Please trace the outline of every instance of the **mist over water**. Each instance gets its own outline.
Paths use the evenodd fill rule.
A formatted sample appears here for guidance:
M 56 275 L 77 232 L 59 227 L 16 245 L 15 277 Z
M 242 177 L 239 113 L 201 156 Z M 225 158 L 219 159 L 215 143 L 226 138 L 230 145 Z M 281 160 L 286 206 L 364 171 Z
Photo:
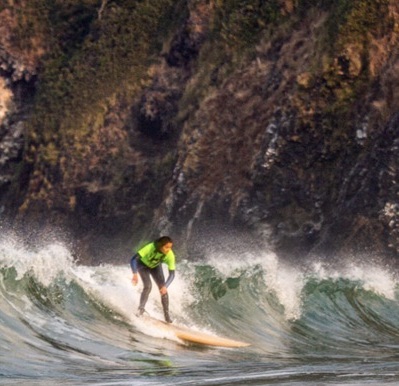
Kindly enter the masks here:
M 76 263 L 67 247 L 54 243 L 33 250 L 22 246 L 18 241 L 0 242 L 0 384 L 45 384 L 150 385 L 262 385 L 268 384 L 293 385 L 329 385 L 399 384 L 399 318 L 397 274 L 389 267 L 348 258 L 338 268 L 316 260 L 304 267 L 281 261 L 272 253 L 258 251 L 241 253 L 213 251 L 201 262 L 178 261 L 176 279 L 169 288 L 171 313 L 175 323 L 197 330 L 250 343 L 250 347 L 237 349 L 213 348 L 187 344 L 169 333 L 161 332 L 135 316 L 142 286 L 132 287 L 129 260 L 123 265 L 82 266 Z M 152 290 L 146 309 L 153 317 L 163 318 L 158 291 Z

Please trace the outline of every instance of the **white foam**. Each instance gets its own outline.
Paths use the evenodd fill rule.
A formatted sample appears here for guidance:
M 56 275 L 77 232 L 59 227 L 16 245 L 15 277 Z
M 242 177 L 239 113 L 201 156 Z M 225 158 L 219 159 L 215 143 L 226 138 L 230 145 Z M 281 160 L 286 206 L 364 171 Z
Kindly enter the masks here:
M 59 274 L 68 272 L 73 264 L 73 257 L 67 248 L 61 244 L 50 244 L 36 251 L 28 250 L 18 245 L 13 239 L 9 241 L 0 243 L 0 264 L 4 267 L 14 267 L 17 272 L 17 280 L 21 279 L 26 273 L 30 272 L 34 274 L 35 278 L 45 286 L 49 286 Z
M 395 293 L 397 282 L 395 274 L 388 269 L 377 264 L 369 263 L 360 264 L 349 261 L 350 262 L 342 262 L 342 266 L 339 270 L 331 268 L 318 262 L 313 265 L 313 272 L 319 280 L 328 279 L 336 280 L 340 278 L 359 282 L 365 290 L 368 290 L 392 300 L 395 299 Z
M 258 253 L 255 255 L 248 253 L 238 256 L 224 256 L 220 254 L 209 257 L 208 263 L 214 267 L 226 277 L 232 276 L 245 270 L 250 269 L 256 266 L 261 266 L 263 271 L 264 280 L 268 288 L 275 293 L 279 301 L 284 306 L 284 314 L 287 319 L 294 319 L 300 316 L 301 300 L 301 292 L 304 285 L 303 274 L 293 267 L 280 263 L 276 255 L 270 252 Z
M 136 324 L 138 323 L 138 319 L 135 315 L 138 309 L 140 297 L 143 287 L 141 279 L 135 287 L 131 282 L 132 274 L 129 264 L 125 266 L 102 265 L 97 267 L 92 267 L 78 266 L 73 269 L 75 278 L 86 291 L 110 306 L 119 313 Z M 185 305 L 193 300 L 190 290 L 181 275 L 177 272 L 174 280 L 168 289 L 170 305 L 170 311 L 173 319 L 182 315 Z M 152 316 L 163 320 L 163 314 L 161 304 L 161 296 L 154 282 L 146 306 L 146 311 Z M 169 275 L 166 271 L 164 275 Z
M 319 280 L 332 279 L 330 280 L 346 279 L 360 283 L 363 288 L 392 300 L 395 299 L 395 295 L 397 283 L 396 275 L 387 268 L 375 263 L 369 263 L 364 259 L 365 263 L 361 264 L 350 261 L 343 261 L 339 269 L 332 269 L 328 263 L 315 262 L 310 269 L 302 270 L 296 266 L 289 265 L 280 261 L 274 253 L 258 253 L 255 255 L 248 254 L 244 255 L 235 256 L 230 253 L 228 256 L 220 253 L 209 256 L 208 263 L 226 277 L 231 277 L 238 273 L 258 265 L 262 267 L 265 282 L 268 288 L 275 293 L 279 301 L 284 308 L 284 314 L 287 319 L 296 319 L 300 317 L 301 313 L 301 297 L 302 291 L 307 282 L 309 275 Z

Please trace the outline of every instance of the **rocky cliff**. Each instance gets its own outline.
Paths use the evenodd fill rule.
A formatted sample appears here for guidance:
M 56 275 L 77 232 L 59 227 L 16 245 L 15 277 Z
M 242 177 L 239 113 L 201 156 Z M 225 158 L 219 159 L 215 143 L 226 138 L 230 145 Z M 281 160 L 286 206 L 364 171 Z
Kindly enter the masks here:
M 135 244 L 164 232 L 175 238 L 183 255 L 199 256 L 212 245 L 241 249 L 240 237 L 263 248 L 269 248 L 281 255 L 297 258 L 354 254 L 395 257 L 399 250 L 398 158 L 399 92 L 399 7 L 394 0 L 341 1 L 222 1 L 202 0 L 142 2 L 95 0 L 44 1 L 6 1 L 0 7 L 0 197 L 3 231 L 14 229 L 32 239 L 49 233 L 72 241 L 82 260 L 97 262 L 109 259 L 123 260 Z

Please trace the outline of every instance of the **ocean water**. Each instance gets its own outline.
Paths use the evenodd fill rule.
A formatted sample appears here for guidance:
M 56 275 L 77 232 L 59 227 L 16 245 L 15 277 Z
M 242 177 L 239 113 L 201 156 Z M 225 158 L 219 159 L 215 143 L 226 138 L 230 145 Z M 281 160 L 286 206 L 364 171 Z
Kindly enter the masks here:
M 250 343 L 249 347 L 234 349 L 207 347 L 189 344 L 148 325 L 135 315 L 141 288 L 132 286 L 129 261 L 122 265 L 85 266 L 76 263 L 65 246 L 55 243 L 31 250 L 14 241 L 4 242 L 0 242 L 0 385 L 200 385 L 372 385 L 399 384 L 399 304 L 398 277 L 390 267 L 369 263 L 359 264 L 347 259 L 337 269 L 318 261 L 301 268 L 281 262 L 272 253 L 240 255 L 216 253 L 199 262 L 179 261 L 176 278 L 169 290 L 173 322 L 201 331 Z M 158 291 L 153 290 L 146 309 L 152 316 L 162 318 Z

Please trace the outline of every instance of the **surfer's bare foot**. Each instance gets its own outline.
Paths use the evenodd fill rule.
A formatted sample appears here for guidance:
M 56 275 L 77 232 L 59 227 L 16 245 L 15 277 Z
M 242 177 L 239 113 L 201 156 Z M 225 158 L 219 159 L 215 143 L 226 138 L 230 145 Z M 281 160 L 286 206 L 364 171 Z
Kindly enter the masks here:
M 165 314 L 165 321 L 168 323 L 172 323 L 173 322 L 169 315 L 170 314 Z
M 145 310 L 144 308 L 139 308 L 137 313 L 136 314 L 137 317 L 140 317 L 144 314 Z

